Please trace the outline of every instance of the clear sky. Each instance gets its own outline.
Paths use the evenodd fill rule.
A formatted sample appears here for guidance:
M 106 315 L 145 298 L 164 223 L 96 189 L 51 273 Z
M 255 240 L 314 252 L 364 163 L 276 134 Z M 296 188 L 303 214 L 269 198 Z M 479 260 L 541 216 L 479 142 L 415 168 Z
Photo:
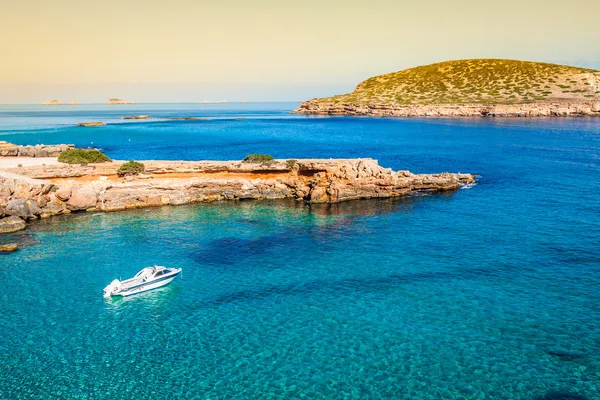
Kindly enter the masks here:
M 600 0 L 453 0 L 317 0 L 290 1 L 249 0 L 0 0 L 0 103 L 38 103 L 51 99 L 103 102 L 110 97 L 120 97 L 140 102 L 219 100 L 240 101 L 299 100 L 351 91 L 357 83 L 371 76 L 444 60 L 471 58 L 504 58 L 551 62 L 600 69 Z

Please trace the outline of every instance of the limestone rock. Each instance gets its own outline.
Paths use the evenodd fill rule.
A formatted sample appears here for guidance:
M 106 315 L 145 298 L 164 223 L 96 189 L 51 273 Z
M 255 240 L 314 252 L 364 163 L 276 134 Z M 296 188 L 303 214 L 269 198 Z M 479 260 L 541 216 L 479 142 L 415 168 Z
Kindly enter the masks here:
M 0 252 L 13 252 L 17 250 L 18 249 L 18 245 L 15 243 L 8 243 L 10 244 L 0 245 Z
M 456 190 L 462 184 L 474 182 L 474 176 L 467 174 L 435 174 L 416 175 L 406 171 L 395 172 L 388 168 L 381 167 L 375 159 L 331 160 L 296 160 L 292 170 L 286 160 L 275 160 L 268 164 L 259 165 L 239 162 L 200 161 L 196 162 L 156 161 L 144 162 L 154 179 L 110 180 L 106 176 L 114 176 L 121 163 L 117 162 L 79 166 L 64 164 L 21 168 L 6 172 L 0 172 L 0 205 L 6 205 L 7 214 L 20 216 L 24 219 L 44 218 L 73 211 L 113 211 L 146 207 L 226 200 L 288 198 L 316 203 L 335 202 L 366 198 L 380 198 L 402 196 L 414 191 L 429 192 Z M 32 178 L 74 178 L 79 177 L 105 176 L 105 179 L 88 179 L 64 181 L 57 183 Z M 163 176 L 171 173 L 177 176 Z
M 25 219 L 29 218 L 33 216 L 30 211 L 26 200 L 22 199 L 14 199 L 9 201 L 6 207 L 7 213 L 11 215 L 19 217 Z
M 322 186 L 316 186 L 311 190 L 310 195 L 310 202 L 315 203 L 323 203 L 328 201 L 329 200 L 326 187 Z
M 29 211 L 29 215 L 37 217 L 38 216 L 42 213 L 42 211 L 38 205 L 34 200 L 30 199 L 29 198 L 26 202 L 27 207 Z
M 600 115 L 600 101 L 583 101 L 579 99 L 574 99 L 567 103 L 538 102 L 530 104 L 459 104 L 368 104 L 336 103 L 320 99 L 305 102 L 292 113 L 300 114 L 331 115 L 380 116 L 409 117 L 413 116 L 444 117 L 540 117 L 553 116 L 564 117 L 574 115 Z
M 64 201 L 68 201 L 71 196 L 72 189 L 72 185 L 68 184 L 63 184 L 65 185 L 61 185 L 55 193 L 56 196 L 59 200 Z
M 11 143 L 9 143 L 5 141 L 0 141 L 0 157 L 13 156 L 17 156 L 18 154 L 18 146 Z
M 51 193 L 48 197 L 49 199 L 44 207 L 42 207 L 42 213 L 40 214 L 40 218 L 47 218 L 53 215 L 63 214 L 71 212 L 66 208 L 65 203 L 61 201 L 57 198 L 55 193 Z
M 97 199 L 97 193 L 91 188 L 84 186 L 74 186 L 71 195 L 67 203 L 67 208 L 72 211 L 86 210 L 87 209 L 96 207 Z
M 25 221 L 20 218 L 16 216 L 11 216 L 0 219 L 0 233 L 6 233 L 13 232 L 25 229 L 26 225 Z

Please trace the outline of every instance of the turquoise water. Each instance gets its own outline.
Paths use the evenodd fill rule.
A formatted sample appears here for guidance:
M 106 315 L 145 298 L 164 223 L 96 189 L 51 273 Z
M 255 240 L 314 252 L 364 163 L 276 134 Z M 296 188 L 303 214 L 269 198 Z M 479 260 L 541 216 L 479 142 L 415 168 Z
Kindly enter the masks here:
M 287 115 L 294 104 L 248 104 L 215 106 L 136 105 L 132 113 L 211 117 L 212 121 L 168 121 L 117 123 L 124 109 L 90 105 L 83 109 L 13 106 L 0 108 L 0 141 L 95 144 L 113 158 L 240 159 L 248 152 L 265 152 L 281 158 L 320 157 L 373 157 L 386 167 L 424 172 L 456 171 L 481 173 L 478 186 L 451 194 L 382 201 L 362 201 L 331 205 L 306 206 L 289 202 L 244 202 L 174 207 L 107 214 L 80 214 L 33 223 L 26 231 L 0 237 L 0 243 L 15 241 L 21 245 L 19 252 L 0 256 L 0 277 L 3 312 L 0 325 L 0 398 L 106 398 L 117 399 L 198 398 L 202 399 L 257 398 L 534 399 L 600 399 L 600 119 L 494 120 L 319 118 Z M 133 276 L 143 266 L 155 264 L 183 267 L 183 275 L 166 288 L 125 299 L 103 300 L 102 289 L 112 278 Z M 73 128 L 74 121 L 104 119 L 116 122 L 98 130 Z

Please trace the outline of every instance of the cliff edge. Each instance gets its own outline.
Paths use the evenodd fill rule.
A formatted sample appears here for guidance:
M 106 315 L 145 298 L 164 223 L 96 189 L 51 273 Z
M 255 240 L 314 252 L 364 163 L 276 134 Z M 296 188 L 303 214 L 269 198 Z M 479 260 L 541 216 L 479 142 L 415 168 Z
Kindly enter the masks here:
M 117 211 L 126 209 L 229 200 L 292 198 L 309 203 L 331 203 L 361 199 L 399 197 L 418 192 L 439 192 L 452 191 L 476 181 L 472 174 L 414 174 L 408 171 L 394 171 L 380 166 L 375 159 L 308 160 L 274 160 L 262 163 L 252 163 L 240 161 L 144 161 L 145 173 L 135 177 L 119 177 L 117 171 L 123 163 L 118 161 L 96 164 L 77 165 L 69 164 L 45 164 L 0 169 L 0 233 L 24 229 L 24 221 L 79 211 Z

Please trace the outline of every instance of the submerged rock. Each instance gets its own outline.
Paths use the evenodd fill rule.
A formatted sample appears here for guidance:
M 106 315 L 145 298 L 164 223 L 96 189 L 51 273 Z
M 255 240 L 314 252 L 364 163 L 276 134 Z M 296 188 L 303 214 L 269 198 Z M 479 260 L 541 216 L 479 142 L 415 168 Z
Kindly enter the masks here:
M 0 252 L 13 252 L 17 250 L 18 249 L 18 245 L 15 243 L 8 243 L 10 244 L 0 245 Z
M 534 400 L 589 400 L 585 397 L 574 393 L 566 392 L 549 392 L 545 394 L 537 397 L 536 396 Z
M 11 216 L 0 219 L 0 233 L 7 233 L 14 232 L 25 229 L 26 225 L 24 220 L 16 216 Z
M 546 352 L 552 356 L 560 359 L 564 361 L 572 361 L 574 360 L 583 358 L 584 356 L 583 354 L 570 352 L 561 350 L 550 350 Z

